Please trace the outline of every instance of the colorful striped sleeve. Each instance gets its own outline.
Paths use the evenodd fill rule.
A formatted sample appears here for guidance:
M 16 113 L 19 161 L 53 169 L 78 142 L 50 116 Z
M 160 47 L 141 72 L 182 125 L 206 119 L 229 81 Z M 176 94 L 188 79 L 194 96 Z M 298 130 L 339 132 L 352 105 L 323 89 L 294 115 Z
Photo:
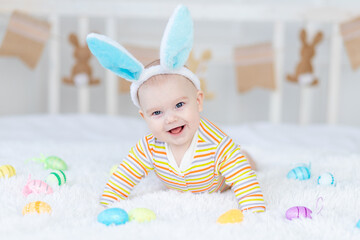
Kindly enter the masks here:
M 246 158 L 241 154 L 239 146 L 233 142 L 230 138 L 226 136 L 220 143 L 215 157 L 216 165 L 216 169 L 217 173 L 222 175 L 225 179 L 225 183 L 232 188 L 238 201 L 241 211 L 264 212 L 266 209 L 265 204 L 262 192 L 255 173 L 252 169 Z
M 100 205 L 107 206 L 113 203 L 113 202 L 125 199 L 128 197 L 131 191 L 140 181 L 143 177 L 147 175 L 150 170 L 154 170 L 151 161 L 151 155 L 149 147 L 150 146 L 149 141 L 151 137 L 145 135 L 135 146 L 131 148 L 127 157 L 121 162 L 108 181 L 102 194 L 100 200 Z

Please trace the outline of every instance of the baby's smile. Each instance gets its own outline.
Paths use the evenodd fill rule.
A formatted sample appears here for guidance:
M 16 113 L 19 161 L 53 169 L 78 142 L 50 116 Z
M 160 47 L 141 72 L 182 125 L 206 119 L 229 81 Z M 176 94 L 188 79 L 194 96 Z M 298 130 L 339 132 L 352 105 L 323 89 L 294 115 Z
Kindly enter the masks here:
M 170 134 L 176 135 L 180 134 L 183 130 L 185 126 L 186 125 L 181 125 L 183 126 L 180 126 L 173 128 L 168 131 Z

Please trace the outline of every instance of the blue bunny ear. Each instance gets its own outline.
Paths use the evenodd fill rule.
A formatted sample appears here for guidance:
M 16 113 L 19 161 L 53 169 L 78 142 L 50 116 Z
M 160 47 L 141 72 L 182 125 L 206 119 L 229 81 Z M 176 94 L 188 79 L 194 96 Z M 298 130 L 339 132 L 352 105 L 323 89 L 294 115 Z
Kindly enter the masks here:
M 183 67 L 187 60 L 193 45 L 193 23 L 189 10 L 185 6 L 181 5 L 176 8 L 167 25 L 162 39 L 160 51 L 160 62 L 162 66 L 166 68 L 175 70 Z
M 87 43 L 90 50 L 96 57 L 102 66 L 110 70 L 119 76 L 126 79 L 130 81 L 134 81 L 138 80 L 141 74 L 145 67 L 123 47 L 118 43 L 111 39 L 103 35 L 98 34 L 94 33 L 90 33 L 87 37 Z

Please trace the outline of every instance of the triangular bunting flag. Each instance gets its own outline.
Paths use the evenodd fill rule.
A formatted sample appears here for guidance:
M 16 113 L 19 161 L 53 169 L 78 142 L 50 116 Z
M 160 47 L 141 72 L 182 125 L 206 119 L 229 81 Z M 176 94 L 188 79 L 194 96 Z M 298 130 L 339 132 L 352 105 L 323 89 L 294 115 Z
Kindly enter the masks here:
M 351 66 L 353 70 L 357 69 L 360 65 L 360 17 L 359 17 L 355 19 L 344 23 L 340 25 L 340 30 L 343 37 L 344 42 L 346 50 L 350 60 Z
M 19 57 L 28 66 L 33 69 L 35 68 L 42 54 L 45 45 L 50 35 L 50 25 L 47 21 L 40 20 L 26 14 L 16 11 L 14 11 L 10 18 L 7 30 L 0 49 L 0 56 L 10 56 Z
M 255 87 L 261 87 L 274 90 L 276 87 L 274 75 L 274 57 L 272 45 L 271 43 L 263 43 L 255 45 L 235 48 L 234 53 L 235 69 L 236 67 L 237 85 L 238 91 L 241 93 L 248 91 Z

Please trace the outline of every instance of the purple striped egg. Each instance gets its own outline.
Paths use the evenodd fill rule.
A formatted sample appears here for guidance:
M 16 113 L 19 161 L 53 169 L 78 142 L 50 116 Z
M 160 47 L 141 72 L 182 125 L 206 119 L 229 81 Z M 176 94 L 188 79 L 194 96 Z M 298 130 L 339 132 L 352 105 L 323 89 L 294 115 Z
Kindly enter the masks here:
M 308 218 L 312 219 L 311 215 L 312 213 L 312 212 L 309 208 L 302 206 L 296 206 L 292 207 L 287 210 L 285 215 L 288 220 L 291 220 L 295 218 Z

